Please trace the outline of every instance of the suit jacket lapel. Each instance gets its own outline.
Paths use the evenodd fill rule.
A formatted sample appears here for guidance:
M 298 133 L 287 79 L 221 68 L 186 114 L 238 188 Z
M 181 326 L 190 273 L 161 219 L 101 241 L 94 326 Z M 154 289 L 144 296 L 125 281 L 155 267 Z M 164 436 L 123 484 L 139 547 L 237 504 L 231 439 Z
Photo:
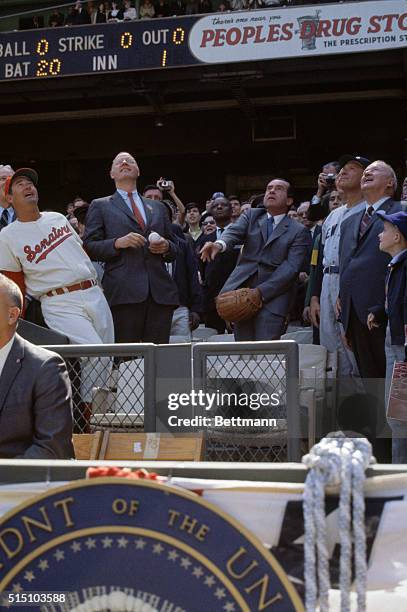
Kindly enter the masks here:
M 151 226 L 153 213 L 153 208 L 149 201 L 144 198 L 144 197 L 140 196 L 140 198 L 143 204 L 144 209 L 146 216 L 146 227 L 147 227 Z
M 138 225 L 136 220 L 132 212 L 129 208 L 126 203 L 117 191 L 112 195 L 112 200 L 115 206 L 117 207 L 129 217 L 132 221 Z
M 289 225 L 289 218 L 285 217 L 279 222 L 277 226 L 274 230 L 271 235 L 268 239 L 265 246 L 268 246 L 272 242 L 282 235 L 287 229 Z
M 371 218 L 361 239 L 362 240 L 367 235 L 370 230 L 376 223 L 379 219 L 379 218 L 375 213 L 377 212 L 375 211 Z M 392 203 L 392 199 L 390 198 L 383 202 L 378 209 L 387 212 L 389 208 L 390 208 Z M 365 211 L 363 211 L 363 213 L 362 218 L 365 213 Z M 360 223 L 359 225 L 359 230 L 360 228 Z
M 260 230 L 263 238 L 264 244 L 268 243 L 267 242 L 267 222 L 268 218 L 266 213 L 265 215 L 262 216 L 259 221 Z
M 24 357 L 24 347 L 22 339 L 17 334 L 16 336 L 11 349 L 3 368 L 0 378 L 1 382 L 0 387 L 0 413 L 3 408 L 7 396 L 11 386 L 22 367 L 22 361 Z

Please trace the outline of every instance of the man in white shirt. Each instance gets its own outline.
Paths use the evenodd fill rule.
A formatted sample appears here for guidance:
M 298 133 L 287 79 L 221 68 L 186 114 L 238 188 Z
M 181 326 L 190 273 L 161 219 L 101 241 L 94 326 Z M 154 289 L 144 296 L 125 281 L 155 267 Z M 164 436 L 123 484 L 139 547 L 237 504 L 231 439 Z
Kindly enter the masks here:
M 72 436 L 72 408 L 70 383 L 64 362 L 58 355 L 27 342 L 16 333 L 17 323 L 23 307 L 23 297 L 19 288 L 14 282 L 0 274 L 0 458 L 49 459 L 67 459 L 73 457 Z
M 28 167 L 15 172 L 6 185 L 6 195 L 8 202 L 13 204 L 17 217 L 16 221 L 0 232 L 0 270 L 18 283 L 23 293 L 27 292 L 41 302 L 42 314 L 48 327 L 63 334 L 76 344 L 97 344 L 114 342 L 113 323 L 111 314 L 103 293 L 97 284 L 96 273 L 91 261 L 83 249 L 81 240 L 64 216 L 55 212 L 40 212 L 38 206 L 37 173 Z M 85 421 L 82 430 L 88 430 L 93 387 L 104 386 L 108 373 L 108 368 L 103 360 L 96 361 L 87 359 L 82 370 L 81 394 Z

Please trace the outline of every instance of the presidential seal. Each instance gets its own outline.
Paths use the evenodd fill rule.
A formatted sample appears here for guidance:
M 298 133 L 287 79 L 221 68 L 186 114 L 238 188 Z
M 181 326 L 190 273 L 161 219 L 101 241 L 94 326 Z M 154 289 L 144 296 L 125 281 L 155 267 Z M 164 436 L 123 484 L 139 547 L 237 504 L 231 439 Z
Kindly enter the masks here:
M 8 513 L 0 523 L 0 590 L 3 595 L 2 609 L 12 608 L 8 594 L 21 594 L 57 592 L 65 594 L 59 600 L 38 599 L 37 609 L 43 612 L 131 611 L 150 612 L 208 612 L 303 611 L 301 600 L 277 561 L 248 530 L 216 507 L 192 493 L 149 481 L 99 478 L 94 480 L 78 481 L 40 496 Z

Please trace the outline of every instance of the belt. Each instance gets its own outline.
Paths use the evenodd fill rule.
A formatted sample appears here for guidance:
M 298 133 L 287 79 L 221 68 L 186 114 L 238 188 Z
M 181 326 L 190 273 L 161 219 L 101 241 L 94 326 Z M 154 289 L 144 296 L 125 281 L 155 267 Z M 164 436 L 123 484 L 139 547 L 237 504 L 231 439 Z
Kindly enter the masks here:
M 328 266 L 323 269 L 324 274 L 339 274 L 339 267 L 337 266 Z
M 73 292 L 79 290 L 85 290 L 96 285 L 97 285 L 97 281 L 93 280 L 88 280 L 68 286 L 64 287 L 57 288 L 52 290 L 43 295 L 50 297 L 57 295 L 60 295 Z

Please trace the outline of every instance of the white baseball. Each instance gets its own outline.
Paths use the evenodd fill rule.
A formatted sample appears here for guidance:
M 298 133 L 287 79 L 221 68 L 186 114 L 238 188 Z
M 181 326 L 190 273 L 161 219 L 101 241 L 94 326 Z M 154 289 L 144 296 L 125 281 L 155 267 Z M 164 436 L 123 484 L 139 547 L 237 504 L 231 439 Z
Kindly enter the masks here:
M 151 232 L 148 238 L 148 239 L 150 243 L 154 243 L 159 241 L 161 240 L 161 236 L 156 232 Z

